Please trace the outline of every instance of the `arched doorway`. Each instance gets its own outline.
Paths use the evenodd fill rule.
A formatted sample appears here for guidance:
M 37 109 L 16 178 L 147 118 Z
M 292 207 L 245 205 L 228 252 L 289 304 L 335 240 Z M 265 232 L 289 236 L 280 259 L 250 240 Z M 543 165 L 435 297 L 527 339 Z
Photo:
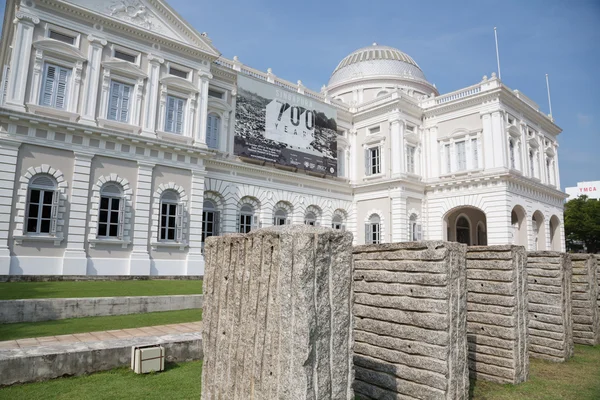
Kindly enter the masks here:
M 470 245 L 487 245 L 487 222 L 485 213 L 480 209 L 473 207 L 461 207 L 449 211 L 444 218 L 444 224 L 446 228 L 446 240 L 453 241 Z
M 535 252 L 535 250 L 546 250 L 546 237 L 544 217 L 542 213 L 538 210 L 539 211 L 535 211 L 532 217 L 532 248 Z
M 549 220 L 550 240 L 550 244 L 551 250 L 556 251 L 561 251 L 562 249 L 561 237 L 560 228 L 560 222 L 559 218 L 554 214 Z
M 518 205 L 513 208 L 511 215 L 512 237 L 512 244 L 521 245 L 527 247 L 527 231 L 525 222 L 526 218 L 526 214 L 524 208 Z

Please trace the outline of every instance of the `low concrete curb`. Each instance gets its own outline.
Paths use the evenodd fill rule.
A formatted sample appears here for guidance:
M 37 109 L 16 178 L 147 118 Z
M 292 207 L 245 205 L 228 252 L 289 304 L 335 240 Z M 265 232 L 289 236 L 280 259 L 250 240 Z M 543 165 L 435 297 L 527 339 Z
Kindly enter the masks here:
M 203 280 L 203 275 L 0 275 L 0 283 L 7 282 L 39 282 L 62 281 L 110 281 L 133 280 Z
M 131 346 L 160 344 L 164 346 L 167 361 L 189 361 L 203 359 L 202 344 L 202 336 L 199 332 L 170 335 L 143 337 L 115 340 L 84 343 L 72 343 L 60 345 L 42 346 L 20 349 L 12 349 L 0 350 L 0 387 L 14 384 L 45 380 L 65 376 L 77 376 L 131 365 Z
M 121 315 L 166 311 L 170 311 L 190 309 L 201 309 L 203 305 L 203 295 L 173 295 L 171 296 L 146 296 L 124 297 L 78 298 L 6 300 L 0 301 L 0 324 L 26 322 L 34 322 L 72 318 Z

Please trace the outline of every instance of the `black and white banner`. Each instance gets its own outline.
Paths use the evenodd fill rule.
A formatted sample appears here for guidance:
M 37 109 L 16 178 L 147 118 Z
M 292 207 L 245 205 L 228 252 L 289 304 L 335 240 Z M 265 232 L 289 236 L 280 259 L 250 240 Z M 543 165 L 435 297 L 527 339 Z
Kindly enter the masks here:
M 286 90 L 276 85 L 238 74 L 238 90 L 236 106 L 235 141 L 234 151 L 236 155 L 323 174 L 337 175 L 337 134 L 336 111 L 333 107 L 297 93 Z

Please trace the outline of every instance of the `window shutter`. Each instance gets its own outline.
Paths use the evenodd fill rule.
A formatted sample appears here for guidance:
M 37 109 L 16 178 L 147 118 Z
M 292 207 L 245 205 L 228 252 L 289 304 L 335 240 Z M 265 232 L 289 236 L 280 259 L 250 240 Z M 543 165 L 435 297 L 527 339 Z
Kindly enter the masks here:
M 422 226 L 421 224 L 417 224 L 417 240 L 422 240 Z
M 53 93 L 54 83 L 56 79 L 56 67 L 52 65 L 46 65 L 46 72 L 44 77 L 44 81 L 42 87 L 42 91 L 43 89 L 42 95 L 41 104 L 45 106 L 52 106 Z
M 182 133 L 183 131 L 183 109 L 184 101 L 181 99 L 177 99 L 176 102 L 175 128 L 175 132 L 178 133 Z
M 366 223 L 368 224 L 365 224 L 365 244 L 372 244 L 372 239 L 370 236 L 370 224 Z
M 179 203 L 176 208 L 176 230 L 175 241 L 181 243 L 183 238 L 183 228 L 184 224 L 183 217 L 184 205 L 183 203 Z
M 207 119 L 207 131 L 206 135 L 207 135 L 206 139 L 206 143 L 209 148 L 213 147 L 212 146 L 212 137 L 213 133 L 212 133 L 214 117 L 211 115 L 209 115 Z
M 341 225 L 341 230 L 344 231 L 346 230 L 346 225 L 344 224 Z
M 128 122 L 128 115 L 130 104 L 131 86 L 127 85 L 121 85 L 121 88 L 122 96 L 120 113 L 119 117 L 119 121 L 124 122 Z
M 365 176 L 367 176 L 371 175 L 370 163 L 370 159 L 369 154 L 370 153 L 369 149 L 365 149 Z
M 290 216 L 286 216 L 285 223 L 285 225 L 291 225 L 291 218 Z
M 213 215 L 214 215 L 213 220 L 213 235 L 215 236 L 219 236 L 220 232 L 220 213 L 219 211 L 215 211 Z
M 120 94 L 119 93 L 122 87 L 119 83 L 115 82 L 111 82 L 111 91 L 109 101 L 107 118 L 111 120 L 117 120 L 118 112 L 118 106 Z
M 2 98 L 0 98 L 1 105 L 2 103 L 3 105 L 6 101 L 8 86 L 10 67 L 7 65 L 4 66 L 3 77 L 4 77 L 2 85 L 3 85 L 2 90 Z
M 254 215 L 252 217 L 252 230 L 255 229 L 259 228 L 259 221 L 258 216 Z
M 69 70 L 62 68 L 58 68 L 56 99 L 55 107 L 61 109 L 66 108 L 67 84 L 68 84 Z
M 125 214 L 124 209 L 125 211 L 125 199 L 120 197 L 119 202 L 119 214 L 118 221 L 119 221 L 117 238 L 119 239 L 123 239 L 124 237 Z
M 60 195 L 58 189 L 53 192 L 51 212 L 50 231 L 50 235 L 56 235 L 58 219 L 58 212 Z
M 174 132 L 174 125 L 175 103 L 175 99 L 172 97 L 167 97 L 166 111 L 165 126 L 165 131 L 170 132 Z
M 321 222 L 319 221 L 315 221 L 315 226 L 321 226 Z

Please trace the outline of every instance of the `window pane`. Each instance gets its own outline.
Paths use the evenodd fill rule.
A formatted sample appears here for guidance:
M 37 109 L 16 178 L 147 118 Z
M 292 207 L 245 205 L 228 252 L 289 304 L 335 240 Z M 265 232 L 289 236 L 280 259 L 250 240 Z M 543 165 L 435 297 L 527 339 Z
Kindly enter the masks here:
M 30 204 L 28 217 L 32 218 L 36 218 L 38 217 L 39 207 L 37 204 Z
M 175 230 L 173 229 L 169 229 L 168 232 L 168 240 L 174 240 L 175 238 Z
M 35 233 L 37 229 L 37 219 L 35 218 L 29 218 L 27 221 L 27 227 L 26 232 L 31 233 Z
M 119 215 L 118 213 L 113 211 L 110 215 L 110 222 L 118 224 L 119 222 Z
M 99 216 L 99 222 L 104 223 L 108 222 L 108 211 L 100 211 Z
M 168 223 L 168 227 L 173 228 L 175 227 L 176 223 L 176 218 L 174 216 L 170 216 L 169 219 Z
M 42 218 L 50 219 L 51 217 L 51 213 L 52 207 L 47 205 L 46 205 L 42 207 Z
M 40 190 L 32 189 L 30 192 L 30 200 L 29 198 L 30 203 L 38 203 L 40 198 Z
M 44 204 L 52 204 L 53 191 L 44 191 L 44 196 L 43 200 Z
M 163 240 L 165 239 L 165 236 L 166 228 L 162 227 L 164 228 L 161 228 L 160 235 L 160 239 Z
M 111 209 L 114 210 L 119 210 L 119 205 L 120 199 L 113 198 L 111 204 Z
M 118 225 L 110 225 L 109 232 L 109 236 L 113 237 L 117 237 L 118 235 Z
M 162 204 L 162 208 L 161 212 L 162 214 L 166 214 L 167 212 L 168 205 L 164 203 Z
M 161 218 L 161 226 L 166 226 L 167 222 L 167 217 L 166 215 L 162 215 Z
M 169 214 L 172 215 L 176 215 L 176 207 L 178 207 L 174 204 L 170 204 L 169 207 Z
M 98 229 L 98 235 L 101 236 L 106 236 L 107 230 L 107 226 L 108 225 L 100 223 Z
M 50 231 L 50 220 L 42 220 L 41 222 L 40 233 L 49 233 Z
M 100 208 L 105 210 L 108 209 L 109 199 L 106 197 L 101 197 Z

